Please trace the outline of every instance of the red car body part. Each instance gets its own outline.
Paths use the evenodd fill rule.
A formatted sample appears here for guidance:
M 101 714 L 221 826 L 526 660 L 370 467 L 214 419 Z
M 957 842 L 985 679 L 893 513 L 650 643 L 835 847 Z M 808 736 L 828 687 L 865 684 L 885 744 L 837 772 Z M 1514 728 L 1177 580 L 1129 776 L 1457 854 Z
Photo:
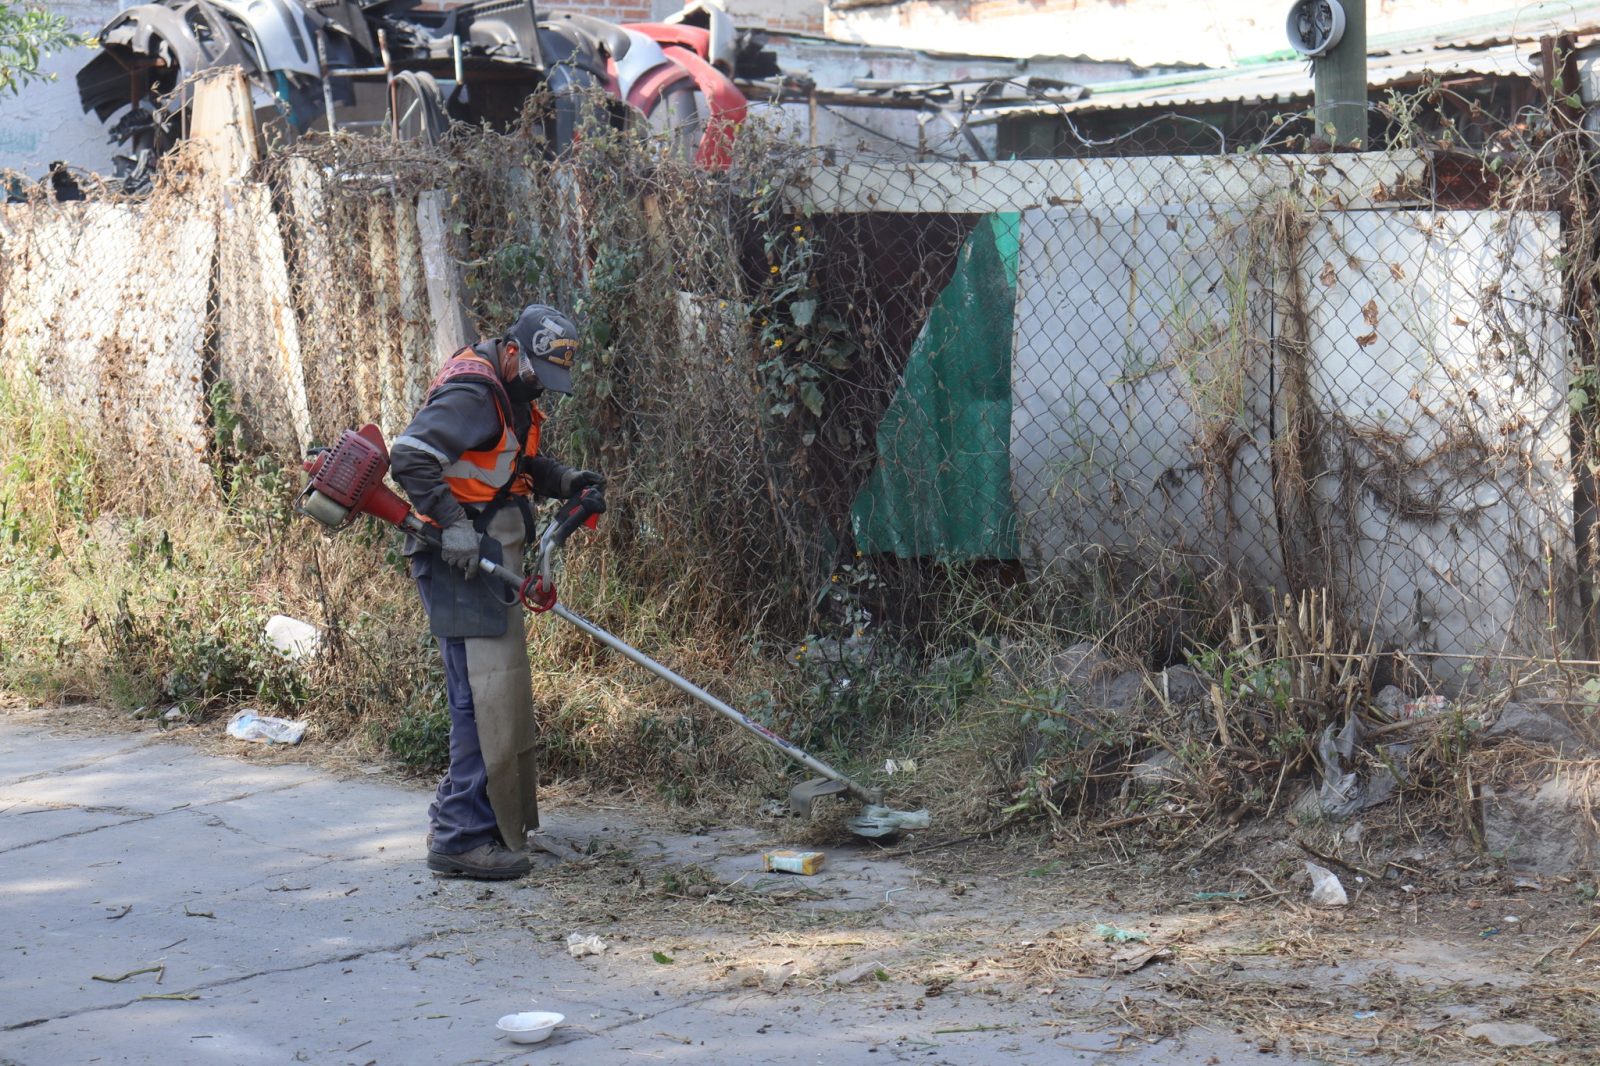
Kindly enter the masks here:
M 685 69 L 669 60 L 649 71 L 634 81 L 626 98 L 627 104 L 649 117 L 671 88 L 680 83 L 694 84 L 693 76 Z
M 689 73 L 705 98 L 710 112 L 696 156 L 697 164 L 710 168 L 725 168 L 732 163 L 732 143 L 738 127 L 747 117 L 747 100 L 732 82 L 706 60 L 710 36 L 707 30 L 691 26 L 655 24 L 628 24 L 624 29 L 640 32 L 660 44 L 669 60 Z
M 710 106 L 711 112 L 696 159 L 697 164 L 710 168 L 725 168 L 731 165 L 733 141 L 738 129 L 747 117 L 747 99 L 729 79 L 703 59 L 682 49 L 666 49 L 669 57 L 692 74 Z
M 645 24 L 627 24 L 623 29 L 640 32 L 660 44 L 669 61 L 688 72 L 705 98 L 710 112 L 696 156 L 696 163 L 707 168 L 725 168 L 731 165 L 733 139 L 748 113 L 747 100 L 729 78 L 710 64 L 705 57 L 709 49 L 710 34 L 702 28 L 682 25 Z M 652 77 L 647 75 L 635 83 L 635 93 Z
M 676 46 L 690 51 L 704 60 L 709 58 L 710 36 L 708 31 L 700 27 L 678 24 L 649 23 L 645 24 L 624 24 L 622 28 L 643 33 L 664 47 Z

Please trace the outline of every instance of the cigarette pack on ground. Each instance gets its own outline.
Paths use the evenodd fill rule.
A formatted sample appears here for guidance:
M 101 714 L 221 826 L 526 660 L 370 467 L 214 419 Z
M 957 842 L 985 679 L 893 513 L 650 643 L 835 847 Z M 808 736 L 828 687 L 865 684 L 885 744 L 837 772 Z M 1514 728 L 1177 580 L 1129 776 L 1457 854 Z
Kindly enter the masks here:
M 782 872 L 809 875 L 817 873 L 821 868 L 825 859 L 825 853 L 813 851 L 807 852 L 799 852 L 791 850 L 776 850 L 764 854 L 765 869 L 770 872 Z

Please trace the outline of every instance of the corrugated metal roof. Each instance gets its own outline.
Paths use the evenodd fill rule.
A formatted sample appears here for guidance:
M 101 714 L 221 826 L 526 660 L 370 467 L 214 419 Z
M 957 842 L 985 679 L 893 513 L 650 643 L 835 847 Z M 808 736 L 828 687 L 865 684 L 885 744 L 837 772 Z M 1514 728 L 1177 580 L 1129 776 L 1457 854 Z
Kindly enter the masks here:
M 1439 48 L 1479 48 L 1518 41 L 1534 41 L 1541 37 L 1566 33 L 1585 34 L 1600 31 L 1600 3 L 1575 0 L 1539 0 L 1492 13 L 1444 23 L 1431 31 L 1411 30 L 1369 38 L 1369 52 L 1394 54 Z
M 1092 85 L 1089 96 L 1072 103 L 984 109 L 981 121 L 1019 115 L 1201 105 L 1234 102 L 1262 102 L 1289 103 L 1314 96 L 1312 64 L 1299 60 L 1262 64 L 1213 72 Z M 1537 48 L 1524 42 L 1485 48 L 1445 47 L 1419 52 L 1370 56 L 1368 62 L 1369 86 L 1380 89 L 1413 82 L 1425 74 L 1533 77 L 1538 73 Z

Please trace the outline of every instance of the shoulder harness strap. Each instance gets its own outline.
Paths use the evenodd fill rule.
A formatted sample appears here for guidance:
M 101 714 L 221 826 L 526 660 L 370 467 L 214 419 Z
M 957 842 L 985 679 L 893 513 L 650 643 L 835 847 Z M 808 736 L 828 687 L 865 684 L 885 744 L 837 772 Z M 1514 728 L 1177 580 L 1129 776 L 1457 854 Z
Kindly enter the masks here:
M 483 382 L 489 386 L 502 426 L 516 436 L 515 426 L 510 399 L 497 371 L 487 357 L 478 352 L 472 346 L 466 346 L 454 353 L 430 383 L 428 393 L 429 400 L 443 387 L 458 380 L 467 380 Z
M 453 354 L 429 385 L 428 399 L 446 385 L 459 380 L 481 381 L 489 385 L 504 432 L 509 432 L 516 442 L 519 457 L 524 443 L 518 434 L 509 395 L 497 371 L 487 357 L 473 346 L 465 346 Z M 534 523 L 527 499 L 511 492 L 521 473 L 514 463 L 511 475 L 497 490 L 493 498 L 482 506 L 473 520 L 474 527 L 480 535 L 484 534 L 489 523 L 500 508 L 515 499 L 523 516 L 526 538 L 531 539 L 534 533 Z

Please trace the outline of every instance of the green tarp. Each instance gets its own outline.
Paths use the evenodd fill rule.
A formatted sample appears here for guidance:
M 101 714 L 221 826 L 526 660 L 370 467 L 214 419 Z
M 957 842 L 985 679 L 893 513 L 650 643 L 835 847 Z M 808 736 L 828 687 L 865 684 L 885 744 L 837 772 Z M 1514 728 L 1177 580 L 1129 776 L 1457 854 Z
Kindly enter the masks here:
M 858 549 L 865 553 L 891 553 L 902 558 L 929 556 L 948 560 L 1015 559 L 1018 555 L 1017 525 L 1010 484 L 1011 371 L 1019 218 L 1015 212 L 986 215 L 963 245 L 951 282 L 938 296 L 910 354 L 901 384 L 877 430 L 878 464 L 853 503 L 852 522 Z

